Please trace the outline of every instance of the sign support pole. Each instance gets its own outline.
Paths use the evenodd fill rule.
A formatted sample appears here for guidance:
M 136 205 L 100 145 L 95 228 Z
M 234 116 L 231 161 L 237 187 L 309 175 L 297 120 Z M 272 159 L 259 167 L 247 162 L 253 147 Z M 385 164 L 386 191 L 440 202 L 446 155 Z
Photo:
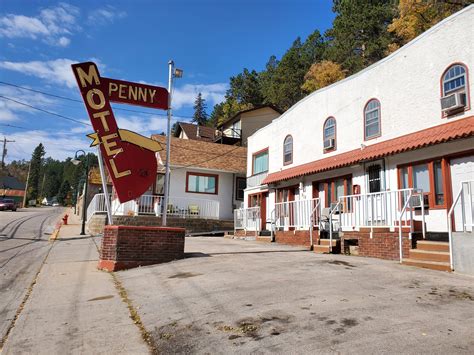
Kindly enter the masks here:
M 108 222 L 109 225 L 112 225 L 113 223 L 111 208 L 109 196 L 108 191 L 107 183 L 102 156 L 100 148 L 100 143 L 97 147 L 98 160 L 99 164 L 99 168 L 101 176 L 102 186 L 103 191 L 104 195 L 107 212 Z
M 166 157 L 165 180 L 163 205 L 162 206 L 162 226 L 167 226 L 167 211 L 169 196 L 169 190 L 170 182 L 169 184 L 170 174 L 170 143 L 171 125 L 172 107 L 171 109 L 172 95 L 173 74 L 174 62 L 171 60 L 168 62 L 169 66 L 168 96 L 167 124 Z

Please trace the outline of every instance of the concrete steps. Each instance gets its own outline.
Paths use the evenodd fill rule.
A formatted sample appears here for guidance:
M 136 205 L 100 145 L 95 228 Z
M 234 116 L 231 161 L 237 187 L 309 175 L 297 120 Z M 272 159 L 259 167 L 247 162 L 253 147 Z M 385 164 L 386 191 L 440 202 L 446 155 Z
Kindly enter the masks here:
M 331 253 L 330 246 L 331 244 L 329 239 L 319 239 L 319 244 L 315 245 L 313 245 L 313 250 L 315 253 L 322 254 L 326 254 Z M 332 240 L 332 243 L 333 253 L 337 252 L 338 248 L 340 244 L 338 240 Z
M 406 265 L 414 266 L 436 270 L 445 271 L 451 271 L 450 264 L 449 244 L 447 242 L 431 241 L 422 240 L 417 242 L 417 246 L 416 249 L 410 249 L 409 254 L 409 258 L 403 259 L 402 263 Z

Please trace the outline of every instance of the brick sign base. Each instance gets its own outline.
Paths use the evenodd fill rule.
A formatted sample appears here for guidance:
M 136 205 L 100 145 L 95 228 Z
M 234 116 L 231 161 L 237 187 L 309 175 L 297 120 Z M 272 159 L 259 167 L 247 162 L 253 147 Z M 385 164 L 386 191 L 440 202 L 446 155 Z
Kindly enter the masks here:
M 136 267 L 161 263 L 184 258 L 185 229 L 181 228 L 112 225 L 111 225 L 105 227 L 100 253 L 100 258 L 98 268 L 110 271 L 122 270 Z

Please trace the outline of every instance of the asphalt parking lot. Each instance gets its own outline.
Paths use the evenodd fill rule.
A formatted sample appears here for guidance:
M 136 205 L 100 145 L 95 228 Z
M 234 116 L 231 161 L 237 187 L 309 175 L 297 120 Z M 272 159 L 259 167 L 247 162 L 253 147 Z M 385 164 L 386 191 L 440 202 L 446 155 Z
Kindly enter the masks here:
M 186 259 L 165 264 L 117 272 L 143 322 L 161 353 L 208 353 L 217 354 L 240 353 L 275 353 L 296 354 L 319 353 L 391 353 L 474 354 L 474 278 L 466 276 L 399 265 L 395 262 L 351 256 L 335 255 L 318 255 L 300 248 L 246 241 L 207 237 L 186 238 Z

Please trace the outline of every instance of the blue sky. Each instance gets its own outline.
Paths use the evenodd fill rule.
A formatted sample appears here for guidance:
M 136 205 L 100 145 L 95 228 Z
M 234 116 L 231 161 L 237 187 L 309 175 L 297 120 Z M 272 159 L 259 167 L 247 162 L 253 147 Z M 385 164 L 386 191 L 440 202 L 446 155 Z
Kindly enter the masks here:
M 93 60 L 97 63 L 102 75 L 112 78 L 149 83 L 166 87 L 168 71 L 167 62 L 172 58 L 178 67 L 184 69 L 184 78 L 177 80 L 173 97 L 174 116 L 176 120 L 189 120 L 193 113 L 192 106 L 198 92 L 202 92 L 211 113 L 213 105 L 223 100 L 230 76 L 238 74 L 244 68 L 263 70 L 268 59 L 273 54 L 280 58 L 296 37 L 306 38 L 315 28 L 323 32 L 331 26 L 334 16 L 331 10 L 332 1 L 304 0 L 232 0 L 90 1 L 74 1 L 68 2 L 21 0 L 2 0 L 0 4 L 0 81 L 76 100 L 81 99 L 70 68 L 71 63 Z M 85 122 L 79 124 L 0 98 L 0 136 L 16 142 L 8 144 L 7 162 L 16 159 L 29 159 L 35 146 L 42 142 L 46 148 L 47 156 L 62 160 L 80 149 L 88 150 L 89 143 L 85 135 L 90 132 L 89 121 L 83 104 L 0 84 L 0 95 L 48 111 Z M 162 132 L 166 128 L 165 111 L 147 109 L 134 106 L 114 105 L 114 113 L 120 127 L 130 129 L 145 135 Z M 122 111 L 118 108 L 133 110 L 141 112 Z

